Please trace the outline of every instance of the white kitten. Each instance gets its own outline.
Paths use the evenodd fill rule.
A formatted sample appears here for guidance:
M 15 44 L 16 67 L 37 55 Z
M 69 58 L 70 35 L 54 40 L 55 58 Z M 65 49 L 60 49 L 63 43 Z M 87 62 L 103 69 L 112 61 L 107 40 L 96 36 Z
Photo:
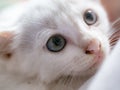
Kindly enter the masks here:
M 109 26 L 109 22 L 105 11 L 99 1 L 91 0 L 35 0 L 28 2 L 21 6 L 21 9 L 12 9 L 15 13 L 10 13 L 11 8 L 7 12 L 3 12 L 1 15 L 2 19 L 8 17 L 9 15 L 16 16 L 14 20 L 9 17 L 8 20 L 12 19 L 8 28 L 8 21 L 6 21 L 4 25 L 2 21 L 0 37 L 0 90 L 76 90 L 89 78 L 93 75 L 98 68 L 103 59 L 108 55 L 110 47 L 108 37 Z

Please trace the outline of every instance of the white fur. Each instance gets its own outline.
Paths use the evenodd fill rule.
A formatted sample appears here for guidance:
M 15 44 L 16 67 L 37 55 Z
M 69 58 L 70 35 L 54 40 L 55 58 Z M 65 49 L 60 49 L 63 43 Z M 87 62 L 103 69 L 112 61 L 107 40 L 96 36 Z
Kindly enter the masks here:
M 14 36 L 13 41 L 10 45 L 11 51 L 13 51 L 12 53 L 12 57 L 8 60 L 7 61 L 2 58 L 1 57 L 0 64 L 0 90 L 77 90 L 80 85 L 84 83 L 89 77 L 94 74 L 99 65 L 96 64 L 96 66 L 90 69 L 91 66 L 97 62 L 100 63 L 101 61 L 100 62 L 93 60 L 95 57 L 95 55 L 86 55 L 84 51 L 84 50 L 88 44 L 91 40 L 95 40 L 100 41 L 101 45 L 101 50 L 102 48 L 104 59 L 109 52 L 109 45 L 108 36 L 107 36 L 109 28 L 109 24 L 107 16 L 104 10 L 101 5 L 101 4 L 96 1 L 92 0 L 34 0 L 29 2 L 26 4 L 26 9 L 18 16 L 16 20 L 20 22 L 15 22 L 15 27 L 13 31 Z M 56 33 L 59 34 L 63 35 L 67 40 L 67 44 L 65 48 L 60 52 L 55 53 L 53 52 L 48 51 L 46 47 L 46 43 L 49 38 L 50 37 Z M 84 22 L 83 16 L 84 12 L 88 9 L 91 9 L 95 11 L 98 17 L 98 21 L 95 25 L 89 26 Z M 67 76 L 72 76 L 74 77 L 71 83 L 67 85 L 64 85 L 64 81 L 63 78 L 57 83 L 57 79 L 62 76 L 65 78 Z

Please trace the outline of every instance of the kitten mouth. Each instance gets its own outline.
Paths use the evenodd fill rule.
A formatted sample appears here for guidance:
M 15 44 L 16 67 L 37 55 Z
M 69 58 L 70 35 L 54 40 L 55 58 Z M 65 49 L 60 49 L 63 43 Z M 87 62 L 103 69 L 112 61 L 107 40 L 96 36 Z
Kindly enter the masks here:
M 91 70 L 89 71 L 93 70 L 94 71 L 95 70 L 96 72 L 97 68 L 98 70 L 105 57 L 103 51 L 99 51 L 98 54 L 97 52 L 93 60 L 94 61 L 93 65 L 91 65 L 87 71 L 88 71 Z
M 98 63 L 102 62 L 105 56 L 104 55 L 103 51 L 101 50 L 97 53 L 96 54 L 96 55 L 94 59 L 95 62 Z

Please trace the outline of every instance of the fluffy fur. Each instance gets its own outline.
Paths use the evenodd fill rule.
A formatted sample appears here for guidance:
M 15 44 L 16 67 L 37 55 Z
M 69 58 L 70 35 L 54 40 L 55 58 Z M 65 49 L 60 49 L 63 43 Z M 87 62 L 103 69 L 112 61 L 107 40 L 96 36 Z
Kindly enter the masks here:
M 109 23 L 108 18 L 105 11 L 99 1 L 91 0 L 34 0 L 20 5 L 21 8 L 18 10 L 13 8 L 6 11 L 1 14 L 2 19 L 6 17 L 10 14 L 17 17 L 11 18 L 9 16 L 8 20 L 11 21 L 9 27 L 7 22 L 2 22 L 0 26 L 1 31 L 0 38 L 0 90 L 77 90 L 87 79 L 93 75 L 98 68 L 103 59 L 108 55 L 110 46 L 109 45 L 108 35 L 109 27 Z M 58 52 L 50 52 L 46 47 L 46 43 L 50 37 L 55 34 L 59 34 L 65 37 L 67 41 L 67 45 L 62 51 Z M 98 18 L 96 24 L 90 26 L 86 24 L 83 18 L 84 12 L 89 9 L 93 10 L 96 13 Z M 90 48 L 95 49 L 96 43 L 99 42 L 100 46 L 100 53 L 88 54 L 85 53 L 86 48 L 90 46 Z M 13 14 L 9 12 L 16 12 Z

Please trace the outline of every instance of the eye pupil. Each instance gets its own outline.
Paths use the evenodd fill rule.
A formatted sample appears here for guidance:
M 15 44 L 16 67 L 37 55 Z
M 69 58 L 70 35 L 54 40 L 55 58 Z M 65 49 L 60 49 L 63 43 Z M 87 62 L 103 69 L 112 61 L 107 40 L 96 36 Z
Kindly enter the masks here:
M 59 35 L 55 35 L 51 37 L 50 36 L 49 40 L 48 40 L 46 45 L 49 51 L 56 52 L 58 52 L 62 50 L 62 48 L 63 50 L 66 44 L 66 41 L 63 36 Z
M 86 13 L 86 19 L 90 21 L 93 21 L 94 18 L 93 17 L 91 14 L 92 13 L 87 12 L 89 13 Z
M 95 24 L 97 20 L 97 15 L 91 10 L 87 10 L 84 14 L 84 22 L 85 20 L 86 24 L 91 25 Z
M 57 46 L 61 45 L 62 42 L 60 38 L 58 37 L 54 37 L 52 40 L 53 43 Z

